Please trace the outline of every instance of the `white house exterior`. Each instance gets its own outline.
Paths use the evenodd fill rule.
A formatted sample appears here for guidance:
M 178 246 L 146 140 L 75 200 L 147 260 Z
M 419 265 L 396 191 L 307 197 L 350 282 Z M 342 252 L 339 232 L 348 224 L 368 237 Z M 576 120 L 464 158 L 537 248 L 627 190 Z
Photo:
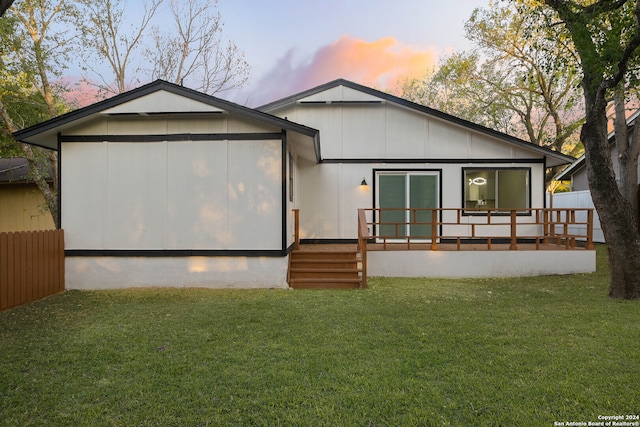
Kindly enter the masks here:
M 292 245 L 292 225 L 289 218 L 293 206 L 288 196 L 288 159 L 314 153 L 319 134 L 316 130 L 162 81 L 156 82 L 65 115 L 18 133 L 17 139 L 60 151 L 60 222 L 65 234 L 67 288 L 108 288 L 136 286 L 286 287 L 287 249 Z
M 377 207 L 455 207 L 462 208 L 514 206 L 525 208 L 545 207 L 544 169 L 570 162 L 571 158 L 471 123 L 352 82 L 338 80 L 253 110 L 161 80 L 15 133 L 17 140 L 59 150 L 60 190 L 60 223 L 65 232 L 67 289 L 96 289 L 138 286 L 287 287 L 287 257 L 294 244 L 293 208 L 300 210 L 300 237 L 309 242 L 353 242 L 357 237 L 357 209 Z M 595 259 L 592 251 L 585 251 L 587 270 Z M 534 274 L 575 271 L 537 269 Z M 417 269 L 409 275 L 424 275 L 424 270 Z M 511 274 L 523 274 L 520 267 Z M 475 214 L 468 214 L 470 224 Z
M 541 208 L 545 206 L 545 168 L 569 162 L 572 158 L 426 107 L 344 80 L 337 80 L 327 84 L 264 106 L 260 110 L 321 130 L 321 150 L 318 161 L 303 159 L 296 162 L 296 191 L 301 220 L 301 238 L 309 241 L 353 239 L 357 235 L 355 213 L 358 208 L 383 207 L 435 207 L 456 208 L 501 207 Z M 363 178 L 369 185 L 360 187 Z M 473 215 L 468 215 L 469 221 L 473 223 Z M 412 189 L 421 190 L 418 196 Z M 474 182 L 487 184 L 474 186 Z

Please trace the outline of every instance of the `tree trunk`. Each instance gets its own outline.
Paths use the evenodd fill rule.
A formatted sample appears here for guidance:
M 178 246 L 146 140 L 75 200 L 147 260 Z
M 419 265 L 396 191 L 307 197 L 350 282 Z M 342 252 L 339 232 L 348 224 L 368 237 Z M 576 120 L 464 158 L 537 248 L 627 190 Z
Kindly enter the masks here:
M 52 190 L 44 175 L 42 173 L 34 152 L 31 146 L 27 144 L 20 144 L 20 145 L 29 165 L 31 176 L 44 198 L 45 202 L 54 222 L 56 229 L 61 228 L 58 220 L 58 206 L 56 192 Z M 54 156 L 47 156 L 47 162 L 51 162 L 54 160 Z M 54 177 L 54 188 L 57 181 Z M 57 174 L 55 170 L 52 173 Z
M 632 134 L 629 133 L 627 123 L 624 87 L 620 86 L 616 90 L 614 95 L 615 113 L 614 125 L 615 133 L 615 140 L 618 156 L 617 160 L 618 164 L 618 177 L 620 190 L 622 194 L 631 204 L 637 223 L 639 218 L 638 205 L 638 157 L 640 153 L 640 131 L 639 127 L 634 125 Z
M 581 139 L 585 147 L 585 160 L 589 185 L 594 204 L 599 215 L 604 235 L 608 245 L 611 280 L 609 296 L 616 298 L 640 299 L 640 235 L 634 213 L 630 203 L 620 192 L 617 185 L 607 137 L 607 119 L 605 109 L 606 103 L 602 101 L 598 102 L 597 96 L 587 100 L 586 122 L 582 130 Z
M 630 1 L 618 1 L 600 0 L 588 3 L 564 0 L 544 0 L 544 3 L 556 11 L 569 32 L 576 52 L 579 57 L 583 76 L 582 83 L 585 102 L 585 122 L 580 136 L 584 145 L 587 174 L 591 195 L 599 217 L 608 247 L 611 279 L 609 296 L 616 298 L 629 298 L 640 299 L 640 233 L 632 205 L 619 190 L 614 172 L 607 132 L 606 99 L 608 91 L 615 90 L 628 76 L 630 62 L 637 59 L 637 51 L 640 46 L 640 0 Z M 618 27 L 615 31 L 603 32 L 599 24 L 609 19 L 622 19 L 626 17 L 634 20 L 624 29 Z M 628 15 L 630 9 L 624 9 L 625 4 L 633 7 L 632 16 Z

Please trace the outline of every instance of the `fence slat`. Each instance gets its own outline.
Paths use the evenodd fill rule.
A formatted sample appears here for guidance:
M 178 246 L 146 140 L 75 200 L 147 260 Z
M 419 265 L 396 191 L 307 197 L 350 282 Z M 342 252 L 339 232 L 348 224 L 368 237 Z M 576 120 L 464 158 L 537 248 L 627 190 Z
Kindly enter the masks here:
M 27 251 L 27 242 L 30 238 L 29 233 L 20 233 L 20 243 L 19 241 L 20 249 L 20 274 L 21 280 L 18 285 L 20 289 L 20 305 L 30 301 L 28 294 L 29 283 L 27 279 L 27 272 L 29 269 L 29 264 L 28 260 L 29 254 Z
M 9 280 L 8 276 L 9 272 L 9 260 L 8 237 L 8 233 L 0 233 L 0 310 L 8 309 L 8 286 Z
M 8 259 L 8 272 L 6 285 L 8 290 L 7 299 L 8 307 L 13 307 L 15 304 L 14 286 L 15 280 L 15 267 L 16 263 L 15 256 L 15 246 L 14 241 L 15 237 L 15 233 L 9 233 L 8 238 L 8 251 L 7 255 Z
M 4 310 L 18 305 L 37 300 L 64 290 L 64 230 L 52 230 L 50 231 L 42 231 L 11 233 L 0 233 L 0 310 Z

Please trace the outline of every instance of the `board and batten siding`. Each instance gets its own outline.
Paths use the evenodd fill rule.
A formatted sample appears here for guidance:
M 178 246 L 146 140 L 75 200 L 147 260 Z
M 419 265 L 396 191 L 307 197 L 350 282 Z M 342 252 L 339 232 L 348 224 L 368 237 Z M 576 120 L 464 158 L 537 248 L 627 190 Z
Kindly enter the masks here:
M 509 167 L 530 168 L 531 172 L 530 179 L 532 183 L 531 200 L 531 207 L 544 207 L 544 192 L 535 191 L 535 182 L 542 188 L 544 177 L 542 164 L 538 163 L 405 163 L 400 164 L 386 163 L 328 163 L 314 164 L 310 162 L 304 162 L 299 171 L 298 192 L 301 222 L 301 239 L 353 239 L 357 237 L 357 209 L 377 207 L 375 179 L 375 173 L 382 173 L 386 171 L 406 171 L 419 172 L 436 171 L 441 181 L 441 190 L 440 199 L 441 207 L 450 208 L 462 208 L 462 167 L 500 168 Z M 359 185 L 364 177 L 368 186 Z M 529 218 L 520 218 L 520 222 L 527 222 Z M 474 221 L 473 217 L 466 217 L 470 223 Z M 536 220 L 530 217 L 531 223 Z
M 530 150 L 460 125 L 345 87 L 338 87 L 314 95 L 278 109 L 275 114 L 320 130 L 322 138 L 321 163 L 304 160 L 300 162 L 297 194 L 301 221 L 301 239 L 353 239 L 357 237 L 357 209 L 376 207 L 375 171 L 391 170 L 438 171 L 441 187 L 441 208 L 462 208 L 463 187 L 462 170 L 467 167 L 492 168 L 530 168 L 531 207 L 544 207 L 544 164 L 541 156 L 532 155 Z M 369 186 L 359 186 L 364 177 Z
M 531 159 L 531 152 L 527 150 L 453 123 L 390 103 L 386 102 L 377 104 L 295 104 L 274 112 L 279 116 L 321 130 L 322 158 L 327 159 L 516 159 Z M 345 102 L 349 100 L 337 100 Z
M 64 171 L 62 182 L 62 226 L 67 232 L 67 249 L 152 250 L 178 249 L 237 250 L 279 250 L 282 246 L 282 233 L 280 227 L 282 215 L 281 140 L 236 141 L 193 141 L 73 143 L 62 143 L 61 163 Z

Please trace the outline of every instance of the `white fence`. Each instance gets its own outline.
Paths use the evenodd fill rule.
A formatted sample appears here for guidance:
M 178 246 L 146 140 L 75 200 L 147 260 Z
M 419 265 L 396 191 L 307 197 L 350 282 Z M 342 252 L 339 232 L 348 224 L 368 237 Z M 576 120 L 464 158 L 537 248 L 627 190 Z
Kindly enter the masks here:
M 548 193 L 546 194 L 547 202 L 547 207 L 558 208 L 594 208 L 591 196 L 588 190 L 578 191 L 552 194 Z M 593 239 L 594 242 L 603 243 L 605 242 L 599 219 L 597 212 L 594 212 Z M 574 233 L 578 232 L 582 233 L 586 233 L 586 225 L 576 225 L 574 230 L 570 229 L 570 233 Z

